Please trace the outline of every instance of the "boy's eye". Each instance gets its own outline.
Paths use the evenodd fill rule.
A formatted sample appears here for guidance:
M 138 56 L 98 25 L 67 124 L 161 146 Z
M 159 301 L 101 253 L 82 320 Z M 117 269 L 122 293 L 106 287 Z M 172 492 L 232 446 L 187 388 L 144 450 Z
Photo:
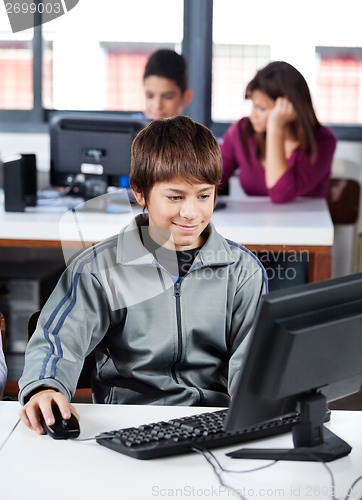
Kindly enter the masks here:
M 180 195 L 176 195 L 172 196 L 168 196 L 168 199 L 171 201 L 179 201 L 183 199 L 184 198 Z M 200 200 L 205 200 L 209 199 L 211 195 L 209 194 L 202 194 L 197 197 Z

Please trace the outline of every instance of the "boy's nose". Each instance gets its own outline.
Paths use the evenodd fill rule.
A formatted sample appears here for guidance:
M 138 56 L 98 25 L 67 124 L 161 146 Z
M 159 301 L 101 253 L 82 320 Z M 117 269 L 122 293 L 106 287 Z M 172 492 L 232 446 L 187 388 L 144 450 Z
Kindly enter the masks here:
M 160 98 L 156 98 L 154 102 L 154 106 L 157 111 L 162 109 L 162 99 Z
M 197 208 L 195 203 L 192 201 L 185 201 L 182 205 L 180 211 L 180 216 L 189 220 L 193 220 L 197 218 L 198 214 Z

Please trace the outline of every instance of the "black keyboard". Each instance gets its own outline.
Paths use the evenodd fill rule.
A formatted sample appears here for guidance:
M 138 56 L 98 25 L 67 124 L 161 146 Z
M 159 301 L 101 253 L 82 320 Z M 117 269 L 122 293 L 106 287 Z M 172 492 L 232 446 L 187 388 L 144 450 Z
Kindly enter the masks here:
M 224 425 L 227 409 L 213 412 L 207 412 L 196 415 L 173 419 L 166 422 L 162 421 L 143 425 L 136 427 L 125 428 L 108 432 L 103 432 L 95 438 L 99 444 L 118 452 L 139 459 L 151 459 L 191 452 L 193 447 L 197 447 L 205 449 L 232 445 L 257 439 L 264 438 L 288 432 L 299 420 L 298 413 L 272 421 L 251 427 L 235 431 L 224 431 Z

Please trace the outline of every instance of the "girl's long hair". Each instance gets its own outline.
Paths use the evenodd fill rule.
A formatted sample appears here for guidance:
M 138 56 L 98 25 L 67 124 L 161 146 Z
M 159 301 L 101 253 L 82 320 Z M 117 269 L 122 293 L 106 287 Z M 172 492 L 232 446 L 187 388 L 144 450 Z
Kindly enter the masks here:
M 286 97 L 292 104 L 295 110 L 297 117 L 296 121 L 291 124 L 291 130 L 298 142 L 301 149 L 306 152 L 312 161 L 316 160 L 317 152 L 317 146 L 315 138 L 315 130 L 321 125 L 315 113 L 308 84 L 303 76 L 298 70 L 288 63 L 283 61 L 274 61 L 258 71 L 255 76 L 246 87 L 245 98 L 251 98 L 251 94 L 257 90 L 264 93 L 271 99 L 275 101 L 279 97 Z M 265 157 L 265 151 L 266 133 L 259 133 L 257 136 L 257 155 L 260 160 Z M 241 136 L 243 147 L 248 155 L 247 137 L 255 133 L 249 119 L 246 130 L 242 132 Z

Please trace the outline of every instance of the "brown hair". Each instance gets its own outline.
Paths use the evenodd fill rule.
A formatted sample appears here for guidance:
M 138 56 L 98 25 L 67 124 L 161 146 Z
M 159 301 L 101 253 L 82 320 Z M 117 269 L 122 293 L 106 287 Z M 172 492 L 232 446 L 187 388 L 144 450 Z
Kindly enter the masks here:
M 316 116 L 313 106 L 310 92 L 306 81 L 302 74 L 294 67 L 289 63 L 282 61 L 274 61 L 258 71 L 254 77 L 249 83 L 246 88 L 245 97 L 250 99 L 252 92 L 257 90 L 262 92 L 274 101 L 279 97 L 286 97 L 292 104 L 297 115 L 297 119 L 293 125 L 293 132 L 300 145 L 301 149 L 307 153 L 313 161 L 316 158 L 317 148 L 315 137 L 315 129 L 321 126 Z M 263 157 L 265 153 L 265 133 L 263 134 L 258 134 L 259 152 L 259 157 Z M 248 127 L 248 133 L 254 133 L 250 121 Z M 244 148 L 246 143 L 243 141 Z
M 133 141 L 131 149 L 131 160 L 130 183 L 133 189 L 143 194 L 146 201 L 153 186 L 158 182 L 167 182 L 178 176 L 190 183 L 204 183 L 216 186 L 220 183 L 222 172 L 222 160 L 219 146 L 211 131 L 205 126 L 185 116 L 178 116 L 170 118 L 154 120 L 138 133 Z
M 160 49 L 150 55 L 146 64 L 143 77 L 144 80 L 150 76 L 158 76 L 174 82 L 180 89 L 182 94 L 184 94 L 188 87 L 188 69 L 186 60 L 182 54 L 179 54 L 173 50 L 167 49 Z

